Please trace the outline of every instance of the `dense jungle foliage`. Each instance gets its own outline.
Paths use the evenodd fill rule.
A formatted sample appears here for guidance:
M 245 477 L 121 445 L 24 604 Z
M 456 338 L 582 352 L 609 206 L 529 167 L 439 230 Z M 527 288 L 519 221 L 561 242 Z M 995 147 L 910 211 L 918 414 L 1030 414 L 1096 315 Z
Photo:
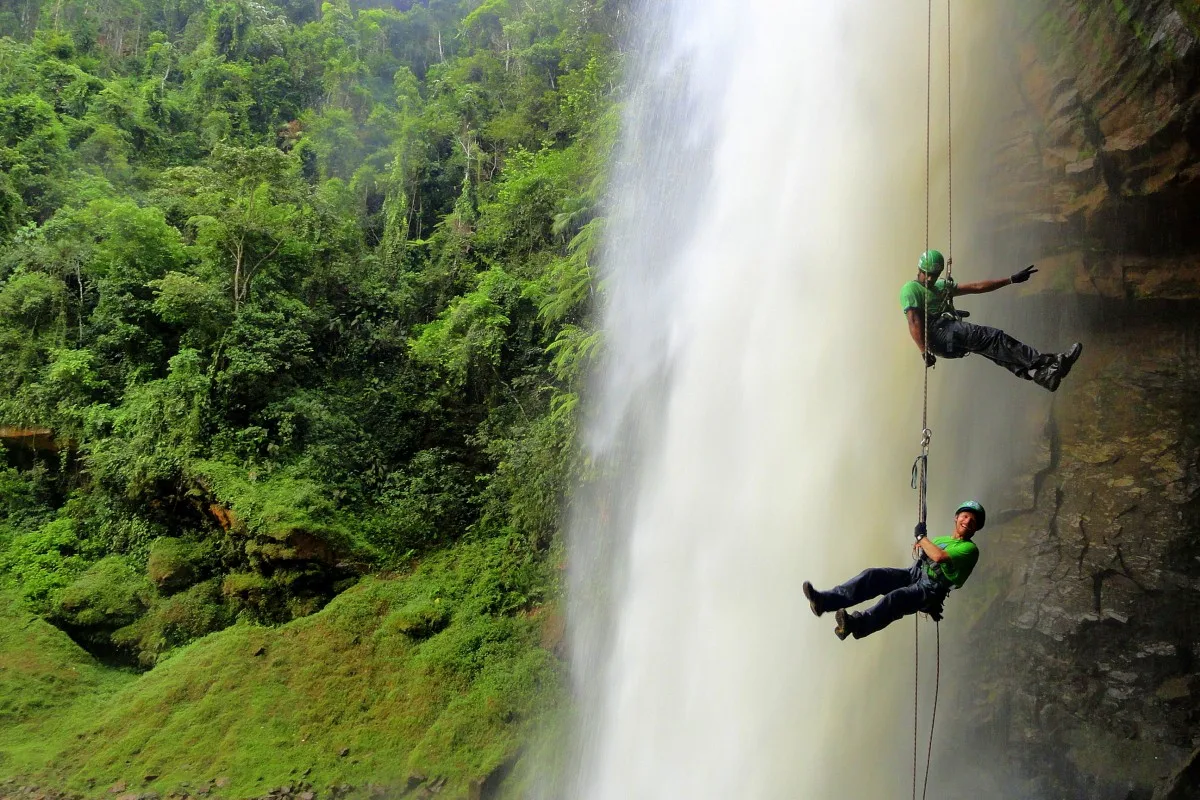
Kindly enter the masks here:
M 617 28 L 628 14 L 612 0 L 400 0 L 378 7 L 363 3 L 232 0 L 20 0 L 0 4 L 0 439 L 0 579 L 21 607 L 48 620 L 106 662 L 150 668 L 182 645 L 240 622 L 275 624 L 311 614 L 368 573 L 402 569 L 455 542 L 477 548 L 467 598 L 477 614 L 514 615 L 538 604 L 553 587 L 556 531 L 566 484 L 580 468 L 573 444 L 578 383 L 599 342 L 590 317 L 605 165 L 617 132 L 615 94 L 622 67 Z M 421 607 L 407 624 L 417 639 L 445 627 L 446 608 Z

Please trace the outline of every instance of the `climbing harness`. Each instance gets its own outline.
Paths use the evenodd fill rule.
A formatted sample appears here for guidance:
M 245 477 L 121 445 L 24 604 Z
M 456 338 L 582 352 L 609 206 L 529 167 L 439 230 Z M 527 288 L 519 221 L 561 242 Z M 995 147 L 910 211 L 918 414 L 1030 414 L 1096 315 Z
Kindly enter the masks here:
M 913 463 L 911 482 L 918 495 L 918 518 L 921 530 L 926 530 L 927 510 L 928 457 L 932 434 L 928 421 L 930 363 L 926 360 L 923 373 L 922 427 L 919 454 Z M 926 152 L 925 187 L 925 253 L 930 249 L 931 158 L 932 98 L 932 0 L 927 0 Z M 950 0 L 946 0 L 947 84 L 947 139 L 948 229 L 946 259 L 947 283 L 952 283 L 952 152 L 951 131 Z M 917 798 L 920 657 L 919 648 L 919 615 L 914 615 L 914 688 L 912 798 Z M 924 800 L 928 786 L 940 677 L 940 620 L 935 617 L 935 682 L 922 796 Z M 929 299 L 924 302 L 923 351 L 927 360 L 929 351 Z

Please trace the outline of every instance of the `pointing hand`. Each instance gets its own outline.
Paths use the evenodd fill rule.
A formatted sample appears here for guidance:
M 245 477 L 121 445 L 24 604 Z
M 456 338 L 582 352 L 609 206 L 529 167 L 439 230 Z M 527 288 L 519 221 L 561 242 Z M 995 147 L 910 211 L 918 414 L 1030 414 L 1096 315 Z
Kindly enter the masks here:
M 1012 284 L 1022 283 L 1028 280 L 1032 274 L 1038 271 L 1033 264 L 1024 269 L 1011 275 L 1010 280 Z

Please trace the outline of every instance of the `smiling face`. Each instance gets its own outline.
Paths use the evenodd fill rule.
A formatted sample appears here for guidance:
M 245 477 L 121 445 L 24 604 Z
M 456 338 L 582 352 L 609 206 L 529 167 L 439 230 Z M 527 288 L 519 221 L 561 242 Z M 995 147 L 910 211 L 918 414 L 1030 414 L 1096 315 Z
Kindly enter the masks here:
M 978 522 L 974 512 L 968 510 L 964 510 L 957 513 L 955 517 L 955 524 L 954 537 L 961 539 L 968 539 L 975 533 L 978 528 Z

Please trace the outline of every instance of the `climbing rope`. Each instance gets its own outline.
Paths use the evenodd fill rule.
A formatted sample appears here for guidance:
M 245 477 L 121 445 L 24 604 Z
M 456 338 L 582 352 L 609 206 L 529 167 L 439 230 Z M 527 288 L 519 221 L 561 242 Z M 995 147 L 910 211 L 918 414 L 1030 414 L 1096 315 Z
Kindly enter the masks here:
M 953 164 L 952 149 L 952 92 L 951 88 L 952 76 L 951 45 L 952 41 L 951 28 L 951 1 L 946 0 L 947 104 L 947 213 L 948 217 L 947 238 L 947 280 L 952 283 L 953 243 L 953 189 L 952 168 Z M 923 800 L 927 791 L 940 685 L 940 620 L 935 618 L 935 679 L 925 774 L 925 780 L 922 795 Z
M 923 372 L 922 424 L 921 453 L 914 462 L 912 479 L 918 494 L 918 519 L 921 524 L 926 522 L 927 505 L 926 501 L 928 450 L 931 434 L 928 425 L 929 366 L 928 362 L 929 346 L 929 301 L 936 286 L 936 277 L 923 304 L 923 349 L 922 356 L 925 361 Z M 926 87 L 925 188 L 925 253 L 930 250 L 931 98 L 932 52 L 932 0 L 927 1 L 927 64 Z M 920 660 L 919 651 L 919 615 L 914 615 L 914 668 L 912 798 L 916 800 L 918 763 L 919 691 Z
M 928 419 L 929 397 L 929 365 L 927 360 L 923 372 L 921 452 L 914 462 L 912 470 L 912 484 L 918 495 L 918 519 L 923 527 L 927 522 L 927 501 L 928 455 L 932 434 Z M 932 0 L 927 0 L 926 144 L 925 185 L 925 252 L 930 249 L 932 89 Z M 952 282 L 952 157 L 951 74 L 950 51 L 951 40 L 950 17 L 950 0 L 946 0 L 947 62 L 947 165 L 948 195 L 947 282 Z M 912 798 L 916 800 L 918 762 L 920 657 L 919 652 L 919 615 L 914 615 L 914 680 Z M 940 624 L 935 620 L 936 643 L 935 658 L 935 684 L 922 794 L 924 800 L 928 787 L 940 678 Z M 929 300 L 924 303 L 923 356 L 927 358 L 929 343 Z M 936 286 L 936 278 L 931 293 Z
M 925 164 L 925 252 L 930 250 L 931 119 L 932 32 L 932 0 L 927 0 L 927 52 Z M 927 455 L 931 434 L 928 423 L 929 373 L 930 367 L 926 364 L 923 374 L 922 428 L 921 453 L 919 460 L 918 520 L 922 523 L 926 522 Z M 929 301 L 924 302 L 923 347 L 923 357 L 927 359 L 929 351 Z M 930 295 L 936 288 L 936 277 L 933 286 L 929 288 Z
M 912 799 L 916 800 L 917 768 L 918 738 L 918 694 L 919 680 L 914 679 L 913 749 L 912 788 Z M 919 677 L 919 616 L 914 614 L 914 667 L 915 675 Z
M 940 681 L 940 623 L 935 620 L 935 685 L 928 746 L 924 782 L 922 793 L 922 800 L 926 799 L 931 762 L 934 727 L 936 719 L 938 692 Z
M 948 224 L 947 247 L 947 281 L 952 283 L 953 243 L 952 154 L 952 114 L 951 110 L 952 96 L 951 85 L 952 75 L 951 52 L 951 0 L 946 0 L 947 92 L 947 206 Z M 926 798 L 929 778 L 940 684 L 940 621 L 935 618 L 935 681 L 924 780 L 922 792 L 922 800 Z M 927 425 L 923 437 L 928 431 Z
M 932 43 L 932 0 L 928 0 L 927 7 L 927 81 L 926 92 L 927 102 L 926 106 L 925 173 L 925 251 L 929 251 L 930 235 L 930 188 L 931 160 L 930 156 L 931 106 Z
M 952 281 L 952 256 L 953 252 L 952 239 L 953 226 L 952 221 L 952 139 L 951 88 L 952 66 L 950 62 L 951 31 L 950 18 L 950 0 L 946 1 L 947 63 L 947 173 L 948 209 L 947 262 L 946 266 L 948 282 Z

